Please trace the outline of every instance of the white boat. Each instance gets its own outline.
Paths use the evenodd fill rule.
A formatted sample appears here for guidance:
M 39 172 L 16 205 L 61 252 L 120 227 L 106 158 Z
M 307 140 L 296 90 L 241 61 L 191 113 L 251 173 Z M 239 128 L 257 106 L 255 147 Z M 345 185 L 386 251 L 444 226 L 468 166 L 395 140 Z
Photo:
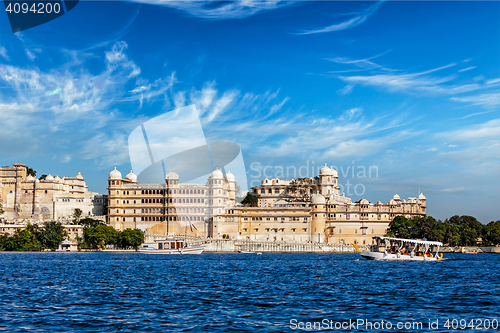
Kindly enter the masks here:
M 202 244 L 188 245 L 184 240 L 172 238 L 168 238 L 164 240 L 155 240 L 154 243 L 143 243 L 139 249 L 139 253 L 152 254 L 201 254 L 205 248 L 208 244 L 204 243 Z
M 439 255 L 439 248 L 444 245 L 440 242 L 421 240 L 403 239 L 399 238 L 375 236 L 376 244 L 372 245 L 371 246 L 369 251 L 362 251 L 360 245 L 353 244 L 353 245 L 363 258 L 370 260 L 399 260 L 422 261 L 433 261 L 442 260 L 443 254 Z

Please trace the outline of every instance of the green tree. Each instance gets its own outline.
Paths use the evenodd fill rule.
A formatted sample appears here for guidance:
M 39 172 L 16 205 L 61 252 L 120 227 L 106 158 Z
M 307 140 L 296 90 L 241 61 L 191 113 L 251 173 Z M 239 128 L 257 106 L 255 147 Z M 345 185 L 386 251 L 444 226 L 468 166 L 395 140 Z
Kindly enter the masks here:
M 99 225 L 103 225 L 105 224 L 103 221 L 87 217 L 85 218 L 80 220 L 79 223 L 79 224 L 84 226 L 84 228 L 94 228 L 98 226 Z
M 500 245 L 500 221 L 491 221 L 489 224 L 483 227 L 483 231 L 482 236 L 484 245 L 489 246 Z
M 389 227 L 386 235 L 390 235 L 399 238 L 412 238 L 413 234 L 413 223 L 408 219 L 404 216 L 400 215 L 395 217 L 394 218 L 389 224 Z
M 0 250 L 5 251 L 18 251 L 18 244 L 15 238 L 16 237 L 10 237 L 5 235 L 1 235 L 3 236 L 0 236 Z
M 297 178 L 289 183 L 285 188 L 284 192 L 280 196 L 284 199 L 288 201 L 301 202 L 309 202 L 312 194 L 313 193 L 317 192 L 317 186 L 315 182 L 312 178 Z
M 85 229 L 84 238 L 85 243 L 91 248 L 96 249 L 102 246 L 108 245 L 117 244 L 117 240 L 118 233 L 113 227 L 101 224 L 94 228 L 90 227 Z
M 457 246 L 468 246 L 477 245 L 478 238 L 483 234 L 483 225 L 474 217 L 465 215 L 461 216 L 455 215 L 444 221 L 448 230 L 447 235 L 447 239 L 445 239 L 450 245 Z
M 73 215 L 74 219 L 73 220 L 73 224 L 79 224 L 79 222 L 83 213 L 81 209 L 79 208 L 75 208 L 74 211 Z
M 45 180 L 47 176 L 48 175 L 44 174 L 38 179 L 41 180 Z
M 249 192 L 246 196 L 241 202 L 243 205 L 253 207 L 257 207 L 258 204 L 259 194 L 255 193 Z
M 67 236 L 67 233 L 64 227 L 60 222 L 51 221 L 43 223 L 43 228 L 37 230 L 36 236 L 38 240 L 44 248 L 46 248 L 54 250 L 58 248 L 59 246 Z
M 119 247 L 123 248 L 127 248 L 132 247 L 137 250 L 137 249 L 144 241 L 144 233 L 139 229 L 132 229 L 128 228 L 119 233 Z
M 42 249 L 42 245 L 40 243 L 36 238 L 35 234 L 32 232 L 33 230 L 32 226 L 29 223 L 26 229 L 22 229 L 18 228 L 15 234 L 11 237 L 5 236 L 0 237 L 0 250 L 5 251 L 39 251 Z
M 26 170 L 27 172 L 27 176 L 31 176 L 30 175 L 34 177 L 36 177 L 36 171 L 33 169 L 29 167 L 28 166 Z

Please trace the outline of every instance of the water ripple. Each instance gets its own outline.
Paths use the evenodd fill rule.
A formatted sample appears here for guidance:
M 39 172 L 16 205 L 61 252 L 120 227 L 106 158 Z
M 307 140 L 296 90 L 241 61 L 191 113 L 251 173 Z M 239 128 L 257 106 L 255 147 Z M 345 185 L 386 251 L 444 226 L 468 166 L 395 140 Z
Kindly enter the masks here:
M 20 332 L 34 331 L 43 332 L 149 331 L 154 330 L 189 332 L 271 332 L 290 331 L 290 319 L 304 322 L 320 322 L 324 319 L 342 321 L 361 319 L 393 321 L 419 321 L 455 319 L 497 318 L 500 306 L 499 256 L 482 254 L 474 255 L 450 254 L 447 261 L 418 263 L 412 262 L 379 262 L 360 260 L 357 254 L 264 254 L 260 256 L 244 254 L 204 254 L 200 256 L 151 256 L 134 253 L 0 253 L 0 330 Z

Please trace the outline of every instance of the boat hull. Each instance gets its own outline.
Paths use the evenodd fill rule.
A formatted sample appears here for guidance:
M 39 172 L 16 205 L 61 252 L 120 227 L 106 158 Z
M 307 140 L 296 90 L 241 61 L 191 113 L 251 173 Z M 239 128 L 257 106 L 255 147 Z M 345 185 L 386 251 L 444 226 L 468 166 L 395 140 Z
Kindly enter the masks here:
M 364 258 L 370 260 L 388 260 L 411 261 L 435 261 L 439 260 L 439 258 L 426 256 L 426 257 L 422 256 L 418 256 L 414 255 L 413 257 L 409 255 L 388 254 L 381 252 L 361 252 L 360 255 Z
M 178 249 L 158 249 L 143 247 L 139 248 L 139 252 L 141 253 L 148 254 L 166 254 L 170 255 L 181 254 L 201 254 L 204 250 L 207 245 L 208 244 L 202 244 L 200 245 L 190 246 Z

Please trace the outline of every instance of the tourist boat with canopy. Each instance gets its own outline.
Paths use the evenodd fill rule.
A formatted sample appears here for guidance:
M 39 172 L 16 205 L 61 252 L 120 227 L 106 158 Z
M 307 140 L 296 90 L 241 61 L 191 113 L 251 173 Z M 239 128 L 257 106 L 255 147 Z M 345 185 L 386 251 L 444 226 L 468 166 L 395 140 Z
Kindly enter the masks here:
M 361 251 L 361 246 L 353 244 L 362 257 L 371 260 L 400 260 L 423 261 L 435 261 L 442 260 L 443 254 L 439 255 L 439 248 L 444 245 L 440 242 L 423 240 L 417 240 L 387 237 L 376 236 L 372 238 L 376 241 L 376 244 L 371 245 L 369 251 Z
M 205 243 L 189 245 L 185 240 L 172 238 L 168 238 L 164 240 L 155 240 L 154 243 L 143 243 L 139 249 L 139 253 L 152 254 L 201 254 L 204 250 L 208 244 Z

